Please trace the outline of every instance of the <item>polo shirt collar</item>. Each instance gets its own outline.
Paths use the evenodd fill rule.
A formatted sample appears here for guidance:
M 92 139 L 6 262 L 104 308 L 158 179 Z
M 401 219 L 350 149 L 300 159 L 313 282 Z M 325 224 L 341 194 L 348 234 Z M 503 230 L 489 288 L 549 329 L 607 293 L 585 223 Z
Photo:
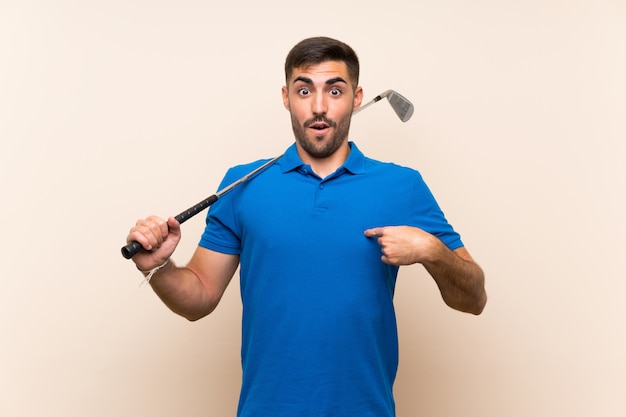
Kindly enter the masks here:
M 354 142 L 348 142 L 351 149 L 349 156 L 342 166 L 337 171 L 343 170 L 355 174 L 361 174 L 365 172 L 365 156 L 358 148 Z M 278 161 L 282 171 L 284 173 L 294 170 L 304 165 L 304 163 L 299 156 L 297 152 L 296 144 L 294 142 L 285 152 L 281 158 Z

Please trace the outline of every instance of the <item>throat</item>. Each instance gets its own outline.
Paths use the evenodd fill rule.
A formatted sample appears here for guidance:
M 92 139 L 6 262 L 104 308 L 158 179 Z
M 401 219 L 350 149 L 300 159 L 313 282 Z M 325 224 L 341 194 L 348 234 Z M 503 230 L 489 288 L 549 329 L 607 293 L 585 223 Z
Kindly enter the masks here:
M 350 148 L 346 141 L 345 145 L 336 150 L 335 152 L 328 156 L 322 157 L 317 157 L 299 148 L 299 155 L 303 162 L 309 165 L 314 173 L 323 179 L 334 173 L 344 164 L 348 157 L 350 152 Z

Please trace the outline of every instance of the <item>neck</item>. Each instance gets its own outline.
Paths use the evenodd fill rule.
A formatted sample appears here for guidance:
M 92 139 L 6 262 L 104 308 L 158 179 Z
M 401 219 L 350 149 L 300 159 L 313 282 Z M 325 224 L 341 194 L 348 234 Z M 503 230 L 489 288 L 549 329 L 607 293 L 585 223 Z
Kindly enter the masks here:
M 296 143 L 298 153 L 303 162 L 311 166 L 311 168 L 319 177 L 324 178 L 333 173 L 341 166 L 345 163 L 350 153 L 350 148 L 347 139 L 344 144 L 333 153 L 326 157 L 317 158 L 309 154 L 305 151 Z

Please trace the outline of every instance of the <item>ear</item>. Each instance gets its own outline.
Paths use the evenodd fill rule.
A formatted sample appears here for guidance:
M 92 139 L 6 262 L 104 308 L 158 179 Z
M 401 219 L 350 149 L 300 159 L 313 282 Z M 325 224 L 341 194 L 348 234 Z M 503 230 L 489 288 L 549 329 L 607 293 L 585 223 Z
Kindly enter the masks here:
M 289 102 L 289 92 L 286 86 L 283 86 L 282 89 L 282 95 L 284 107 L 288 110 L 290 109 Z
M 353 102 L 353 111 L 356 111 L 361 106 L 364 93 L 362 87 L 358 86 L 355 91 Z

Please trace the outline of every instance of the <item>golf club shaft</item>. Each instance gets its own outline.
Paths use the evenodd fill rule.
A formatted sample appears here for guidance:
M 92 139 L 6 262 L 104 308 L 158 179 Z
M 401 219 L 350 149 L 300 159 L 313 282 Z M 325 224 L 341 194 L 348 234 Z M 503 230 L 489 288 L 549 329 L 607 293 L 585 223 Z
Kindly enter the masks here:
M 281 155 L 272 159 L 224 188 L 174 217 L 181 224 L 192 217 L 201 212 L 216 202 L 219 198 L 264 169 L 268 167 L 281 157 Z M 127 259 L 131 258 L 143 248 L 140 243 L 136 241 L 132 241 L 121 249 L 122 255 Z
M 212 195 L 174 217 L 181 224 L 192 217 L 201 212 L 217 201 L 220 197 L 268 167 L 278 160 L 283 155 L 281 155 L 272 159 L 229 185 L 216 193 Z M 136 241 L 132 241 L 121 248 L 122 255 L 127 259 L 131 258 L 143 248 L 140 243 Z M 353 112 L 353 115 L 357 114 L 364 109 L 376 102 L 389 95 L 392 90 L 387 90 Z
M 367 103 L 361 106 L 360 108 L 353 112 L 353 116 L 354 115 L 358 113 L 364 109 L 381 100 L 387 95 L 390 90 L 387 90 L 387 91 L 375 97 Z

